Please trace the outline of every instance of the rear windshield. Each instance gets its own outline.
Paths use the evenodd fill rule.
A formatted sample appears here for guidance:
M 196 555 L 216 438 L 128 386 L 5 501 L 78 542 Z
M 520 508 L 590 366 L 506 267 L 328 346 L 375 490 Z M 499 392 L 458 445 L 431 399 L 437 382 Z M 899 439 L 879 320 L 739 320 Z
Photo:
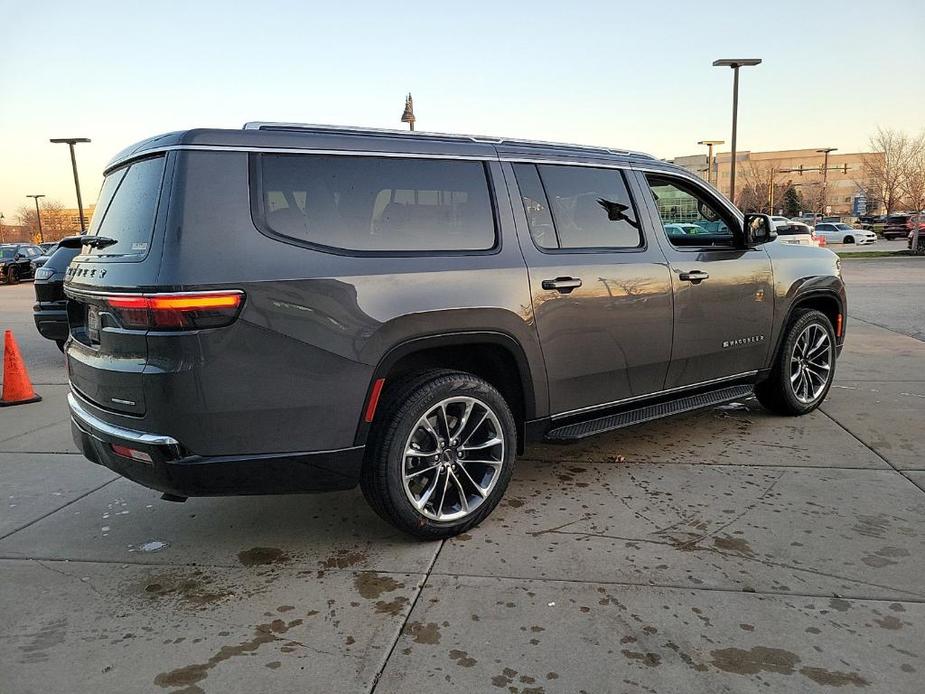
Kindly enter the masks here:
M 51 254 L 45 265 L 46 268 L 56 271 L 61 271 L 67 268 L 72 259 L 80 253 L 80 248 L 59 247 Z
M 84 246 L 85 252 L 92 255 L 109 256 L 145 255 L 150 245 L 166 158 L 161 156 L 139 161 L 110 173 L 104 181 L 88 234 L 114 239 L 117 243 L 101 247 Z
M 790 224 L 778 226 L 775 230 L 778 235 L 806 235 L 810 233 L 810 229 L 808 227 L 801 224 Z

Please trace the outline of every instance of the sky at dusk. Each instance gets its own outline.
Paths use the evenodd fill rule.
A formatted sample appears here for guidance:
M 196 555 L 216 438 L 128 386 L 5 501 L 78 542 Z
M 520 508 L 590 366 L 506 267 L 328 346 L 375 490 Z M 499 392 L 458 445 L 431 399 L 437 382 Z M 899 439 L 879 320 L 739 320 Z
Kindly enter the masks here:
M 71 207 L 76 206 L 67 147 L 48 143 L 50 137 L 89 136 L 94 142 L 78 146 L 78 161 L 85 203 L 95 202 L 105 164 L 122 147 L 153 134 L 192 127 L 237 128 L 251 120 L 312 122 L 399 128 L 405 93 L 413 92 L 418 130 L 490 134 L 627 147 L 667 157 L 701 152 L 698 139 L 730 139 L 732 71 L 710 66 L 718 57 L 762 57 L 763 65 L 742 70 L 738 148 L 759 150 L 833 146 L 844 152 L 865 150 L 868 135 L 879 125 L 918 133 L 925 124 L 925 1 L 759 2 L 493 2 L 425 3 L 200 2 L 0 1 L 0 209 L 9 225 L 29 193 L 42 193 Z

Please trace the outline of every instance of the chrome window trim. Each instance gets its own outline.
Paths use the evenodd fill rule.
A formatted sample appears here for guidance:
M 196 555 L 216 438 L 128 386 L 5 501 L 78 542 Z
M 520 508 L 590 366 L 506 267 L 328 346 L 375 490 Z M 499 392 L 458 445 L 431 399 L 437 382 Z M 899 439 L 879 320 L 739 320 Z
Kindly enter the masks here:
M 173 151 L 213 151 L 254 153 L 332 155 L 378 157 L 478 161 L 498 161 L 498 154 L 470 155 L 443 153 L 426 153 L 312 148 L 229 145 L 205 145 L 183 144 L 181 145 L 166 145 L 137 152 L 110 163 L 105 170 L 105 174 L 128 163 L 132 160 L 156 154 Z
M 714 384 L 750 377 L 758 374 L 758 369 L 732 375 L 654 392 L 647 394 L 631 397 L 605 403 L 571 410 L 551 415 L 551 419 L 555 420 L 567 417 L 643 400 Z
M 66 397 L 70 411 L 72 417 L 79 427 L 81 423 L 90 428 L 109 436 L 144 445 L 161 445 L 178 446 L 180 442 L 169 436 L 152 434 L 128 429 L 111 424 L 96 417 L 85 410 L 80 404 L 73 392 L 69 392 Z

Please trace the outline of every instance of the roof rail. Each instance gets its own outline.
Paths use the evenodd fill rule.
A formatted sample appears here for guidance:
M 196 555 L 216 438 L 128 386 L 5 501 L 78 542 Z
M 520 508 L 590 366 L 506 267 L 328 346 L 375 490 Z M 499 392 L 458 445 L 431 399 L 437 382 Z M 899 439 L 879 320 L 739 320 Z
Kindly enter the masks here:
M 255 121 L 245 123 L 244 130 L 290 130 L 317 131 L 332 133 L 376 135 L 382 136 L 466 141 L 496 145 L 500 144 L 534 146 L 575 150 L 624 156 L 631 156 L 649 159 L 657 159 L 652 155 L 638 151 L 597 146 L 515 138 L 429 132 L 349 126 L 345 126 L 283 122 L 269 122 Z

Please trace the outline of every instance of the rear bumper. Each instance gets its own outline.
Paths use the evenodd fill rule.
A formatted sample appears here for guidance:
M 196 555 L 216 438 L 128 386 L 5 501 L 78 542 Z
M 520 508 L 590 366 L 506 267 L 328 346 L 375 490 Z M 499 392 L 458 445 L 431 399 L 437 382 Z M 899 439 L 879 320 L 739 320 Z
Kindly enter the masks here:
M 66 307 L 59 302 L 46 304 L 40 303 L 35 304 L 33 310 L 34 321 L 39 333 L 44 337 L 51 340 L 66 340 L 68 336 L 68 324 Z
M 110 424 L 90 413 L 73 393 L 68 393 L 73 438 L 85 457 L 135 482 L 155 490 L 179 496 L 200 496 L 274 494 L 352 489 L 358 483 L 364 452 L 364 446 L 329 451 L 280 453 L 259 455 L 206 457 L 186 454 L 181 443 L 169 436 L 139 432 Z M 149 454 L 152 462 L 144 462 L 119 455 L 112 450 L 112 443 Z

